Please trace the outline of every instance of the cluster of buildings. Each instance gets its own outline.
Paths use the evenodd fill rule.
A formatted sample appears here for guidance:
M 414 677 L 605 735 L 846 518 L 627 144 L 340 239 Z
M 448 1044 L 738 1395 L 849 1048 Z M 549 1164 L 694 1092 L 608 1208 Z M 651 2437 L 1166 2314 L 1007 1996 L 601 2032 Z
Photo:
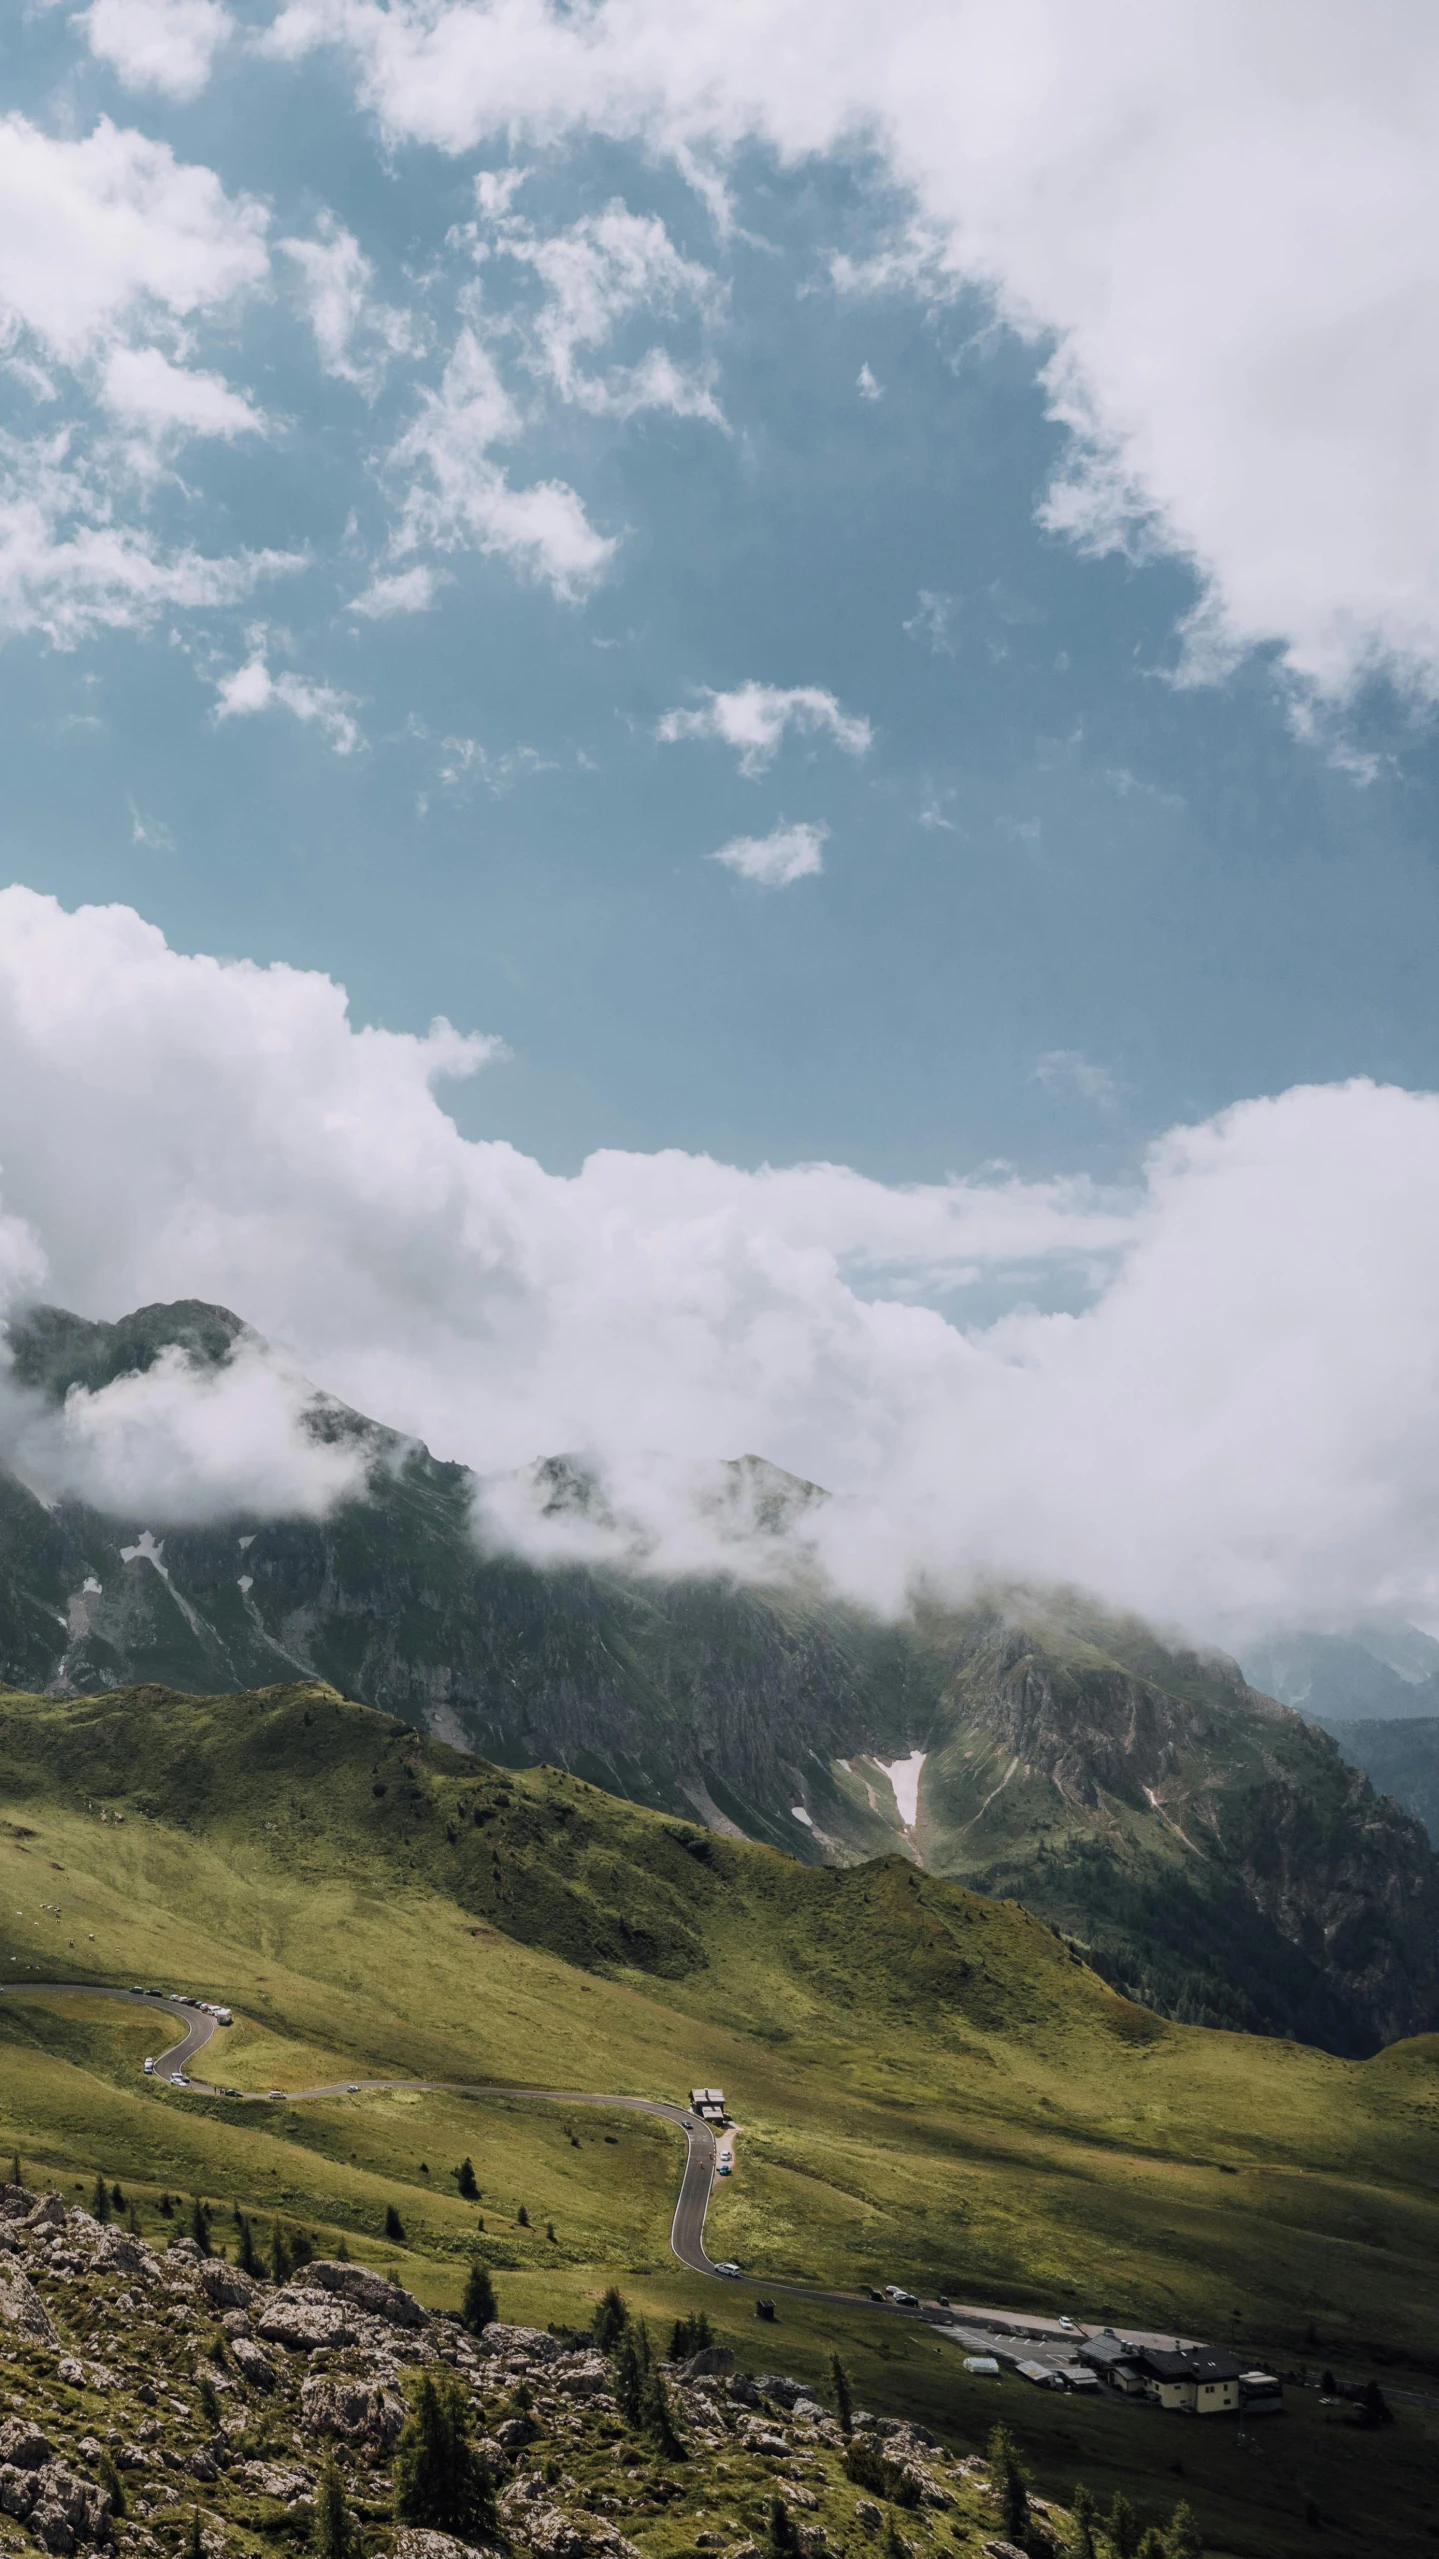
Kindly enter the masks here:
M 1076 2361 L 1099 2380 L 1129 2397 L 1146 2400 L 1163 2408 L 1199 2416 L 1241 2412 L 1248 2414 L 1274 2413 L 1283 2407 L 1282 2385 L 1278 2377 L 1259 2370 L 1245 2370 L 1234 2356 L 1219 2347 L 1176 2345 L 1172 2350 L 1128 2341 L 1108 2330 L 1086 2337 L 1076 2350 Z
M 718 2124 L 727 2121 L 723 2090 L 716 2088 L 693 2088 L 690 2092 L 690 2107 L 692 2112 L 708 2122 Z

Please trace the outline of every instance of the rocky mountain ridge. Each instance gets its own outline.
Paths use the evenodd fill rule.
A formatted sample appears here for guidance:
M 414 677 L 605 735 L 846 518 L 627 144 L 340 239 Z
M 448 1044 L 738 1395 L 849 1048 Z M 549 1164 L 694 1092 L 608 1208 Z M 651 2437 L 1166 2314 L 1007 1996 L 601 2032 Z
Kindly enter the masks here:
M 814 1861 L 849 1862 L 887 1851 L 1029 1906 L 1074 1936 L 1118 1986 L 1187 2020 L 1283 2033 L 1355 2053 L 1439 2024 L 1439 1865 L 1420 1826 L 1345 1764 L 1329 1738 L 1247 1684 L 1234 1664 L 1178 1646 L 1071 1593 L 1009 1591 L 886 1624 L 801 1582 L 748 1583 L 728 1574 L 672 1580 L 592 1566 L 539 1567 L 481 1547 L 474 1532 L 476 1478 L 335 1403 L 316 1399 L 316 1427 L 367 1452 L 366 1488 L 317 1520 L 242 1515 L 212 1526 L 177 1527 L 42 1499 L 11 1472 L 0 1472 L 0 1676 L 13 1686 L 66 1694 L 152 1682 L 210 1694 L 307 1676 L 511 1767 L 553 1761 L 610 1790 Z M 227 1310 L 188 1303 L 142 1310 L 114 1327 L 40 1308 L 10 1327 L 15 1382 L 48 1402 L 144 1370 L 170 1345 L 200 1366 L 223 1364 L 252 1334 Z M 916 1782 L 911 1818 L 896 1787 L 905 1762 Z

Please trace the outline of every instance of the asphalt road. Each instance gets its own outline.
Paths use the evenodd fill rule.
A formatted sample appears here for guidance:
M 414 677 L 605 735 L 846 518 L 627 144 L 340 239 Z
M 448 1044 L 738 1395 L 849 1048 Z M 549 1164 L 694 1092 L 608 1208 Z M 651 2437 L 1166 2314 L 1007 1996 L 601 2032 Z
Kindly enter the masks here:
M 285 2104 L 356 2092 L 441 2090 L 475 2097 L 536 2099 L 568 2105 L 596 2105 L 640 2112 L 672 2123 L 686 2135 L 686 2158 L 671 2226 L 670 2245 L 678 2260 L 696 2273 L 712 2277 L 716 2271 L 703 2246 L 703 2230 L 714 2174 L 717 2151 L 713 2129 L 680 2105 L 628 2095 L 478 2083 L 434 2082 L 417 2079 L 365 2079 L 285 2091 L 243 2092 L 255 2102 Z M 174 2084 L 192 2057 L 208 2044 L 218 2028 L 216 2019 L 172 1996 L 77 1982 L 25 1982 L 0 1986 L 0 1996 L 66 1993 L 104 1997 L 166 2013 L 187 2028 L 182 2040 L 155 2057 L 155 2076 Z M 191 2081 L 198 2093 L 216 2094 L 214 2083 Z

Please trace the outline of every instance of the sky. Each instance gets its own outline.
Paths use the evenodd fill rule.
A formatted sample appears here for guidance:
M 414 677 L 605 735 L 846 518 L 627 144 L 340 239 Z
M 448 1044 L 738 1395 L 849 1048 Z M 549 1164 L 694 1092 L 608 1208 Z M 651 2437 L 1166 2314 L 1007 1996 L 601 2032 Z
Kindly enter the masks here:
M 289 1363 L 182 1420 L 183 1377 L 137 1410 L 78 1411 L 50 1479 L 194 1509 L 271 1478 L 298 1370 L 492 1474 L 577 1447 L 609 1477 L 628 1552 L 692 1562 L 713 1525 L 692 1473 L 750 1446 L 836 1490 L 824 1567 L 889 1606 L 916 1574 L 1050 1573 L 1208 1629 L 1392 1607 L 1434 1617 L 1437 1148 L 1435 700 L 1439 687 L 1439 31 L 1418 7 L 947 0 L 750 0 L 720 13 L 683 0 L 27 0 L 0 30 L 0 448 L 0 1246 L 11 1288 L 114 1316 L 140 1296 L 215 1295 L 272 1335 Z M 295 1437 L 292 1498 L 335 1497 Z

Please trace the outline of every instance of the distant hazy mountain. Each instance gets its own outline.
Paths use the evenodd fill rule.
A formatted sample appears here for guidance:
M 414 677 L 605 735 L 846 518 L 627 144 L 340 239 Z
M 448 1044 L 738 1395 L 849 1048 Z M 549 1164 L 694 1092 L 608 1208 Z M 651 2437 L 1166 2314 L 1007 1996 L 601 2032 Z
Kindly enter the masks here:
M 306 1675 L 511 1766 L 555 1761 L 615 1792 L 819 1862 L 847 1863 L 897 1849 L 930 1870 L 1026 1904 L 1083 1943 L 1100 1969 L 1130 1993 L 1181 2019 L 1278 2032 L 1356 2052 L 1439 2024 L 1439 1865 L 1419 1823 L 1373 1790 L 1324 1733 L 1248 1685 L 1232 1661 L 1182 1650 L 1069 1594 L 1017 1590 L 883 1624 L 804 1585 L 750 1584 L 723 1574 L 670 1580 L 578 1564 L 546 1569 L 481 1549 L 473 1533 L 474 1476 L 329 1400 L 315 1399 L 315 1432 L 360 1451 L 366 1488 L 316 1521 L 241 1515 L 207 1527 L 174 1528 L 42 1498 L 0 1470 L 0 1673 L 12 1686 L 66 1692 L 154 1683 L 215 1694 Z M 170 1343 L 200 1367 L 224 1365 L 252 1335 L 225 1309 L 188 1304 L 144 1309 L 114 1327 L 40 1309 L 10 1328 L 16 1380 L 50 1401 L 148 1368 Z M 746 1459 L 718 1497 L 777 1535 L 819 1495 L 814 1488 Z M 545 1500 L 582 1513 L 597 1496 L 581 1470 L 559 1459 L 542 1472 Z
M 1399 1621 L 1358 1626 L 1339 1636 L 1300 1630 L 1247 1647 L 1244 1662 L 1245 1675 L 1258 1686 L 1317 1721 L 1352 1721 L 1439 1716 L 1439 1644 L 1416 1627 Z
M 1439 1715 L 1412 1719 L 1327 1724 L 1346 1762 L 1365 1771 L 1375 1786 L 1423 1823 L 1433 1844 L 1439 1848 Z

